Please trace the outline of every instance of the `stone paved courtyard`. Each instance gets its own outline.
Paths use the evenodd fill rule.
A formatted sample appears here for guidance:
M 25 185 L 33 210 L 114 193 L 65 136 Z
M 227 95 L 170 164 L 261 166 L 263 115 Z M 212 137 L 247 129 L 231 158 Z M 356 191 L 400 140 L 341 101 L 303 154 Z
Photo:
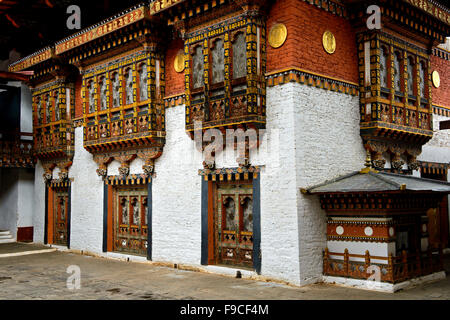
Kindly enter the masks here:
M 87 299 L 127 299 L 166 300 L 170 299 L 233 300 L 262 299 L 266 300 L 279 299 L 285 300 L 336 299 L 354 300 L 358 299 L 379 300 L 410 299 L 431 300 L 450 300 L 450 275 L 444 280 L 401 291 L 394 294 L 374 292 L 358 289 L 345 288 L 331 285 L 319 284 L 297 287 L 275 283 L 236 278 L 200 272 L 187 271 L 143 263 L 121 261 L 58 251 L 21 256 L 0 257 L 0 300 L 45 299 L 68 299 L 72 300 Z M 70 274 L 66 273 L 66 268 L 71 265 L 79 266 L 81 271 L 81 288 L 73 290 L 67 288 L 66 282 Z M 446 260 L 447 275 L 449 273 L 449 256 Z M 30 248 L 35 250 L 49 247 L 36 246 Z M 5 253 L 6 249 L 0 245 L 0 252 Z

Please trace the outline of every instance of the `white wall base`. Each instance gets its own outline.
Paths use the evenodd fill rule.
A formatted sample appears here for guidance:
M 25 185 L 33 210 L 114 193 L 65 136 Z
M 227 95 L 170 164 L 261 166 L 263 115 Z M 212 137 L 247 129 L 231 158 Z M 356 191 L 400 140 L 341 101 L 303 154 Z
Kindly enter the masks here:
M 445 279 L 446 277 L 445 271 L 435 273 L 417 278 L 411 279 L 400 283 L 394 284 L 383 282 L 378 282 L 366 280 L 346 278 L 345 277 L 323 276 L 323 282 L 330 284 L 334 284 L 339 286 L 383 292 L 393 293 L 397 291 L 410 288 L 422 284 L 440 280 Z

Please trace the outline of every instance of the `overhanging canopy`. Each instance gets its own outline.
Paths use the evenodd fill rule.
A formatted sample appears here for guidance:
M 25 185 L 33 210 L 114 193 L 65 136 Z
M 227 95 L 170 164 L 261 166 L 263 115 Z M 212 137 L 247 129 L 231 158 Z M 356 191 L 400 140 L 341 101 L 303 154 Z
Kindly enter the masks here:
M 450 193 L 450 183 L 431 179 L 420 178 L 412 176 L 381 172 L 371 169 L 366 171 L 364 170 L 352 173 L 318 185 L 305 189 L 301 189 L 302 193 L 311 194 L 347 193 L 390 192 L 406 191 L 417 192 L 427 192 Z

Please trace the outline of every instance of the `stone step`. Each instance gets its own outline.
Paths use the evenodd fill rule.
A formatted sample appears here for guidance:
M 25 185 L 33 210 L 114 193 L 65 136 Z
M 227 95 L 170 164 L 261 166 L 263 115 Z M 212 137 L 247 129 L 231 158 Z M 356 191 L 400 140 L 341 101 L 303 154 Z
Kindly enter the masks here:
M 12 239 L 13 238 L 11 234 L 7 234 L 9 235 L 0 235 L 0 239 Z
M 6 230 L 0 230 L 0 235 L 10 235 L 11 234 L 10 231 Z
M 5 243 L 11 243 L 15 242 L 15 240 L 11 238 L 12 239 L 0 239 L 0 244 Z

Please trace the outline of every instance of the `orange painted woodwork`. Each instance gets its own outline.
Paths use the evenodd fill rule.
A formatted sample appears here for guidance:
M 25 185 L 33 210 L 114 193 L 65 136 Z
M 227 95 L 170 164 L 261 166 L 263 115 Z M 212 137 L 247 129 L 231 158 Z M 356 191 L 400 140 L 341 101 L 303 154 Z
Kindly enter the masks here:
M 81 77 L 82 76 L 78 77 L 75 83 L 75 118 L 78 118 L 83 116 L 83 112 L 82 97 L 81 93 L 82 83 L 82 79 Z
M 114 210 L 113 205 L 113 198 L 114 196 L 113 191 L 113 187 L 112 185 L 108 185 L 108 203 L 107 224 L 107 251 L 110 252 L 113 250 L 113 214 Z
M 215 185 L 212 181 L 208 181 L 208 264 L 215 264 L 215 252 L 214 250 L 215 246 L 214 231 L 215 233 L 214 224 L 214 198 L 215 190 L 214 192 Z
M 53 189 L 49 187 L 48 190 L 48 207 L 47 218 L 48 216 L 47 231 L 48 233 L 47 238 L 48 244 L 53 244 L 54 242 L 54 193 Z

